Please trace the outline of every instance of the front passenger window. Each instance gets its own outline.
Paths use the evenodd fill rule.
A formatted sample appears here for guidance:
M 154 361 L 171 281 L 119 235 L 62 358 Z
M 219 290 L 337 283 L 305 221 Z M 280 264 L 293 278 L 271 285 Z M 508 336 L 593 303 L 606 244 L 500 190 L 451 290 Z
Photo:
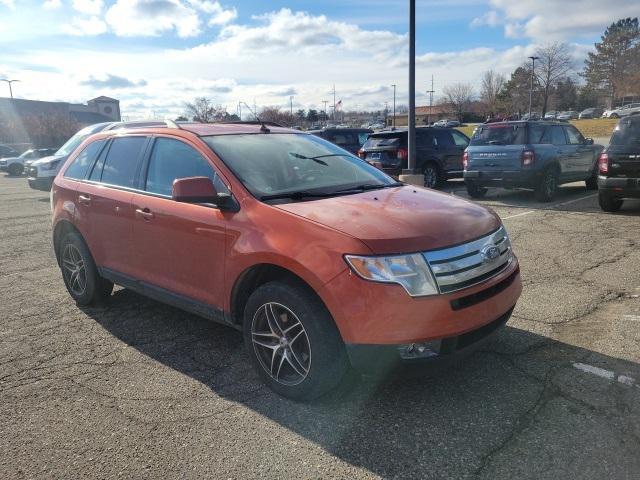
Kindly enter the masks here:
M 211 178 L 217 191 L 228 193 L 228 189 L 206 159 L 192 147 L 179 140 L 164 138 L 156 138 L 148 167 L 145 190 L 149 192 L 167 196 L 171 196 L 174 179 L 202 176 Z
M 568 143 L 572 145 L 579 145 L 584 143 L 584 138 L 576 128 L 572 126 L 566 126 L 565 129 L 569 141 Z

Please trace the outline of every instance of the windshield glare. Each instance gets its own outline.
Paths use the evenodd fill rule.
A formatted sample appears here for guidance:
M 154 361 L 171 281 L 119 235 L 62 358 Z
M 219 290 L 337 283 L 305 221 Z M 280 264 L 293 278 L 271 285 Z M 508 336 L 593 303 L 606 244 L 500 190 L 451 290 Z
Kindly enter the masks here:
M 81 130 L 74 135 L 61 147 L 57 151 L 54 155 L 68 155 L 74 151 L 78 145 L 79 145 L 91 134 L 91 130 L 88 128 L 86 128 Z
M 623 145 L 640 144 L 640 122 L 630 122 L 625 124 L 624 124 L 615 129 L 610 141 L 610 144 L 615 145 Z
M 202 137 L 205 141 L 235 174 L 250 192 L 258 198 L 269 195 L 301 191 L 327 192 L 328 193 L 358 185 L 390 185 L 396 183 L 392 178 L 352 154 L 329 142 L 316 136 L 305 134 L 240 134 Z

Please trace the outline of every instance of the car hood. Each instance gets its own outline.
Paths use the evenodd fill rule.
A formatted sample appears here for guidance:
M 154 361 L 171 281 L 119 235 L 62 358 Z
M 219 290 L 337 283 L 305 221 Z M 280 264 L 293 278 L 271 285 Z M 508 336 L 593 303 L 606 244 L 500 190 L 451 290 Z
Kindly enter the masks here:
M 67 156 L 61 155 L 53 155 L 51 156 L 43 157 L 34 161 L 33 161 L 29 164 L 32 166 L 36 166 L 36 167 L 47 163 L 53 161 L 65 158 Z
M 3 157 L 1 158 L 0 159 L 0 160 L 7 161 L 17 160 L 20 158 L 18 157 Z
M 275 205 L 275 207 L 342 232 L 363 241 L 375 254 L 392 253 L 401 253 L 430 250 L 446 247 L 476 239 L 497 229 L 501 223 L 500 219 L 493 211 L 478 204 L 447 194 L 419 187 L 404 186 L 349 195 L 333 197 L 309 201 Z

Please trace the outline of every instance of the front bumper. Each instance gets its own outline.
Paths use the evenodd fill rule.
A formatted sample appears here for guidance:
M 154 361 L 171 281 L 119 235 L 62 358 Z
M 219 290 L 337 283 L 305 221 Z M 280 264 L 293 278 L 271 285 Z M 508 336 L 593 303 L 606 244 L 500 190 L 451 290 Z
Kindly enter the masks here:
M 529 170 L 515 171 L 489 171 L 467 170 L 463 173 L 464 182 L 471 182 L 476 185 L 483 187 L 496 187 L 519 188 L 534 188 L 542 176 L 542 171 L 533 171 Z
M 347 344 L 346 349 L 352 367 L 361 372 L 383 372 L 401 366 L 438 364 L 449 363 L 467 355 L 476 350 L 483 342 L 506 324 L 513 312 L 513 307 L 493 321 L 474 330 L 458 335 L 423 343 L 398 345 L 377 345 Z
M 607 177 L 602 176 L 598 176 L 598 185 L 599 191 L 615 198 L 640 198 L 640 178 Z
M 51 190 L 52 184 L 55 177 L 28 177 L 28 183 L 30 188 L 43 191 L 47 191 Z

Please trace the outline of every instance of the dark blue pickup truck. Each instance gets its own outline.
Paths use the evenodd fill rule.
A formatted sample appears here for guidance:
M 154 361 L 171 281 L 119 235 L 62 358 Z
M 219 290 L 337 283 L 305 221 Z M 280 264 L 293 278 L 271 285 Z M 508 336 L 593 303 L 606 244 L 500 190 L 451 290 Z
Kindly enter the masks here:
M 464 178 L 468 194 L 474 198 L 481 198 L 487 193 L 487 187 L 520 188 L 534 189 L 538 201 L 552 201 L 560 184 L 585 180 L 588 189 L 597 189 L 597 159 L 604 146 L 594 144 L 592 139 L 584 137 L 573 125 L 564 122 L 546 121 L 513 121 L 487 124 L 482 125 L 477 128 L 463 156 Z

